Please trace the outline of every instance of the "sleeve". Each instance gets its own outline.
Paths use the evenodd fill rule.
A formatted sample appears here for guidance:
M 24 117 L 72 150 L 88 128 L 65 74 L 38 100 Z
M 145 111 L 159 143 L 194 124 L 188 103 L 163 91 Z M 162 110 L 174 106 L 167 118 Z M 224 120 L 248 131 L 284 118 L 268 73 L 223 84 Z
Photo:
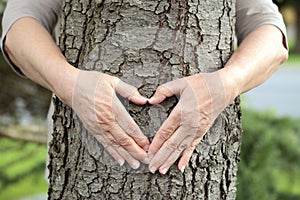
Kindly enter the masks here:
M 239 45 L 243 40 L 250 32 L 254 30 L 260 26 L 268 24 L 273 25 L 279 28 L 283 35 L 283 44 L 287 49 L 287 39 L 286 28 L 284 23 L 283 18 L 279 11 L 277 6 L 270 0 L 251 0 L 251 3 L 247 0 L 236 0 L 236 33 Z
M 50 34 L 52 34 L 57 23 L 60 15 L 62 4 L 62 0 L 8 0 L 6 6 L 3 16 L 2 21 L 2 27 L 1 48 L 4 57 L 7 61 L 12 67 L 19 75 L 23 75 L 19 68 L 15 65 L 11 61 L 8 56 L 4 50 L 3 45 L 7 33 L 12 25 L 19 19 L 23 17 L 31 17 L 35 19 L 41 23 Z

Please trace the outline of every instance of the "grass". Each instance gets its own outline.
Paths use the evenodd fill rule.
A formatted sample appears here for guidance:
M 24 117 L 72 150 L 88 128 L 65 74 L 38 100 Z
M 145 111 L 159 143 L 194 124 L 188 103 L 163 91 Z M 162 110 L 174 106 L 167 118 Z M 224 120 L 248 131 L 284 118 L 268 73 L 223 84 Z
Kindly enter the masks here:
M 0 199 L 11 200 L 15 200 L 22 197 L 29 196 L 36 194 L 47 193 L 48 186 L 44 178 L 45 167 L 46 153 L 46 146 L 33 143 L 23 142 L 0 137 L 0 149 L 1 153 L 0 166 Z

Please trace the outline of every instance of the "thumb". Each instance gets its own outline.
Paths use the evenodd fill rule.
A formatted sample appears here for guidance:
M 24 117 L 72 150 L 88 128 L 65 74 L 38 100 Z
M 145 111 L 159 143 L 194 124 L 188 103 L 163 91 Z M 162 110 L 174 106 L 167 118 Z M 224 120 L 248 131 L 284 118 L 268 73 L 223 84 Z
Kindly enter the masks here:
M 144 97 L 138 92 L 137 88 L 124 82 L 121 80 L 119 80 L 119 81 L 115 88 L 116 93 L 120 94 L 122 97 L 126 98 L 130 101 L 138 105 L 143 105 L 147 103 L 148 102 L 148 98 Z
M 168 97 L 170 97 L 177 94 L 180 94 L 186 84 L 184 80 L 185 79 L 178 79 L 164 84 L 160 86 L 156 89 L 155 94 L 149 99 L 149 103 L 152 104 L 158 104 L 162 102 Z

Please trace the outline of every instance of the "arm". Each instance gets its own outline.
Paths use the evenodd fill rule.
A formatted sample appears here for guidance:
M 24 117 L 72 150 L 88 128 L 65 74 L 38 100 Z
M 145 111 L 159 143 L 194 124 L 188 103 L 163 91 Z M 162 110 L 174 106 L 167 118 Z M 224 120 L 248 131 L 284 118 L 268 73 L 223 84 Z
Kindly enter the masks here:
M 206 74 L 202 73 L 167 83 L 159 87 L 154 96 L 148 101 L 152 104 L 156 104 L 162 102 L 165 98 L 176 94 L 180 95 L 180 100 L 168 118 L 157 132 L 149 148 L 149 154 L 152 155 L 149 169 L 152 173 L 158 170 L 164 175 L 173 163 L 182 155 L 177 166 L 182 172 L 188 164 L 190 158 L 194 150 L 213 123 L 216 118 L 222 111 L 229 104 L 239 95 L 258 86 L 268 79 L 288 57 L 288 53 L 285 34 L 285 27 L 283 23 L 282 18 L 275 5 L 273 5 L 271 0 L 252 0 L 250 5 L 246 0 L 237 0 L 237 32 L 239 47 L 229 60 L 223 69 L 212 73 Z M 197 121 L 197 123 L 191 123 L 191 121 Z
M 239 95 L 259 85 L 269 78 L 272 74 L 287 58 L 287 50 L 282 43 L 283 39 L 282 32 L 276 27 L 272 25 L 263 25 L 252 32 L 245 38 L 237 50 L 232 56 L 224 68 L 218 71 L 211 73 L 202 73 L 173 81 L 165 84 L 159 87 L 154 95 L 149 101 L 152 105 L 160 103 L 166 98 L 176 94 L 180 95 L 180 99 L 168 118 L 163 124 L 156 134 L 149 148 L 150 159 L 149 170 L 154 173 L 158 168 L 161 174 L 165 174 L 178 157 L 182 154 L 177 167 L 183 172 L 188 163 L 193 152 L 211 126 L 217 117 L 224 109 L 228 105 Z
M 72 108 L 81 120 L 86 129 L 99 141 L 118 163 L 122 165 L 126 161 L 133 168 L 138 168 L 141 162 L 148 163 L 147 154 L 145 150 L 149 144 L 148 140 L 142 133 L 116 96 L 115 93 L 119 93 L 124 97 L 137 104 L 145 104 L 148 100 L 142 97 L 137 91 L 135 87 L 128 85 L 117 78 L 106 75 L 99 72 L 89 72 L 77 69 L 70 65 L 63 56 L 50 35 L 39 21 L 31 17 L 22 17 L 15 22 L 10 28 L 7 33 L 3 44 L 5 52 L 11 62 L 20 69 L 22 73 L 32 80 L 47 88 L 57 95 L 61 100 Z M 107 103 L 112 102 L 113 106 Z
M 236 90 L 233 95 L 234 97 L 245 92 L 252 89 L 261 84 L 269 78 L 279 67 L 283 62 L 287 60 L 288 56 L 288 51 L 284 45 L 284 37 L 281 31 L 276 27 L 272 25 L 263 25 L 249 34 L 242 42 L 239 47 L 234 53 L 229 60 L 223 69 L 220 70 L 220 74 L 225 85 L 227 84 Z
M 259 85 L 269 78 L 287 58 L 288 54 L 287 47 L 286 31 L 282 16 L 279 12 L 277 6 L 270 0 L 253 0 L 250 5 L 248 0 L 237 0 L 236 5 L 236 30 L 239 47 L 234 53 L 227 64 L 225 65 L 225 69 L 220 72 L 222 73 L 227 71 L 227 76 L 232 78 L 240 88 L 237 88 L 239 94 L 243 93 Z
M 78 70 L 69 64 L 68 63 L 53 40 L 51 36 L 43 26 L 36 20 L 30 17 L 25 17 L 16 21 L 9 30 L 4 41 L 4 49 L 8 57 L 15 65 L 19 67 L 23 74 L 30 79 L 48 89 L 54 93 L 64 102 L 69 105 L 71 105 L 72 93 Z M 64 75 L 68 74 L 68 76 Z

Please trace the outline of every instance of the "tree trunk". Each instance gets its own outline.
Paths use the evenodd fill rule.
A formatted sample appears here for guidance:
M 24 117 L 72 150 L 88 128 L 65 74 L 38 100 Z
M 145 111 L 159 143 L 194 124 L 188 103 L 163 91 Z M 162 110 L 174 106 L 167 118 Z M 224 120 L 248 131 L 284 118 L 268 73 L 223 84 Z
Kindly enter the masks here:
M 137 87 L 142 94 L 149 97 L 153 94 L 158 85 L 179 78 L 201 72 L 209 72 L 221 69 L 232 53 L 235 21 L 235 0 L 205 0 L 199 1 L 185 0 L 165 0 L 155 1 L 125 0 L 121 1 L 111 0 L 66 0 L 63 6 L 61 26 L 60 48 L 70 63 L 77 67 L 87 70 L 97 70 L 119 77 L 124 81 Z M 152 174 L 147 170 L 147 166 L 142 166 L 137 170 L 132 170 L 127 166 L 120 167 L 112 158 L 107 163 L 108 153 L 87 132 L 73 111 L 55 98 L 54 128 L 53 137 L 49 152 L 51 161 L 49 165 L 50 175 L 49 199 L 149 199 L 236 199 L 237 169 L 239 159 L 241 139 L 241 115 L 238 99 L 221 113 L 210 130 L 196 149 L 184 174 L 180 173 L 175 164 L 166 175 Z M 135 106 L 123 100 L 124 104 L 144 133 L 151 139 L 178 100 L 174 96 L 158 106 Z

